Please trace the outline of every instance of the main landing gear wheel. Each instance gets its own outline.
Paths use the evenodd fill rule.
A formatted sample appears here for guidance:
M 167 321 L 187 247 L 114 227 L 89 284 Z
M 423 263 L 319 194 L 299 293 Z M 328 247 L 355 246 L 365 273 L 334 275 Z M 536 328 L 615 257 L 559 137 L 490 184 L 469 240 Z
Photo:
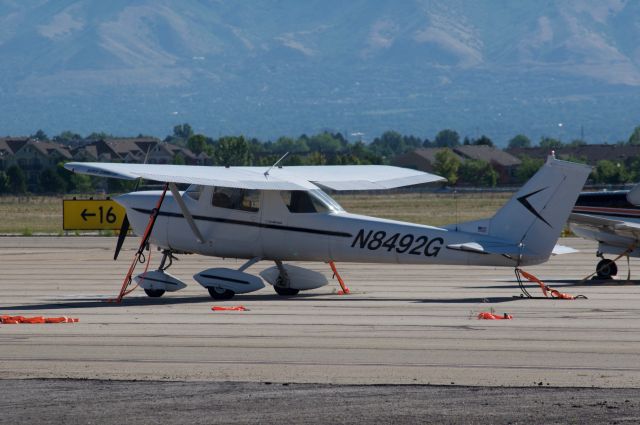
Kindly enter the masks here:
M 602 259 L 596 266 L 598 278 L 605 279 L 611 279 L 612 277 L 617 275 L 618 270 L 617 266 L 615 262 L 609 259 Z
M 235 293 L 233 291 L 221 288 L 211 287 L 207 287 L 208 291 L 210 295 L 213 299 L 220 300 L 228 300 L 234 297 Z
M 299 290 L 297 289 L 274 286 L 274 289 L 277 294 L 281 296 L 293 296 L 298 294 Z
M 144 289 L 144 291 L 149 297 L 156 298 L 161 297 L 165 292 L 165 290 L 159 289 Z

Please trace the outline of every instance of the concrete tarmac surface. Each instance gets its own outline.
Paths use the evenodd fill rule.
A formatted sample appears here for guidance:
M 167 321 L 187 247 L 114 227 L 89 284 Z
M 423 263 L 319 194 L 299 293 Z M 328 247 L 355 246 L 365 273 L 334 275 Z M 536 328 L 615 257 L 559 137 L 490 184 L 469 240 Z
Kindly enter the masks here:
M 524 268 L 562 292 L 585 295 L 589 299 L 567 300 L 540 299 L 542 294 L 535 284 L 526 284 L 534 299 L 522 299 L 511 268 L 352 264 L 336 264 L 353 294 L 337 296 L 338 282 L 287 299 L 276 295 L 271 287 L 227 301 L 215 301 L 192 278 L 193 274 L 211 267 L 239 267 L 243 262 L 183 254 L 168 271 L 188 284 L 187 289 L 155 299 L 149 298 L 139 288 L 118 305 L 104 301 L 117 293 L 133 255 L 137 238 L 129 238 L 117 262 L 112 260 L 115 237 L 1 237 L 0 315 L 79 317 L 80 323 L 37 325 L 0 325 L 0 377 L 3 387 L 19 394 L 21 388 L 74 387 L 124 385 L 100 380 L 125 380 L 132 395 L 149 387 L 131 380 L 149 381 L 166 392 L 182 386 L 206 389 L 208 385 L 242 395 L 241 388 L 277 388 L 316 395 L 334 392 L 386 399 L 385 391 L 396 387 L 399 394 L 415 394 L 416 407 L 424 397 L 440 394 L 438 403 L 448 403 L 446 394 L 468 391 L 472 400 L 484 400 L 473 387 L 485 387 L 480 393 L 489 393 L 499 386 L 502 396 L 513 401 L 509 408 L 516 409 L 527 399 L 559 391 L 571 398 L 585 393 L 610 414 L 624 410 L 625 401 L 640 411 L 637 394 L 640 387 L 640 281 L 579 282 L 596 268 L 595 243 L 578 239 L 564 239 L 560 243 L 580 249 L 581 253 L 557 256 L 544 265 Z M 513 320 L 487 321 L 475 319 L 480 311 L 512 314 Z M 212 312 L 212 305 L 244 305 L 249 312 Z M 319 263 L 295 263 L 322 272 L 331 277 L 329 265 Z M 255 274 L 272 264 L 261 262 L 247 270 Z M 640 272 L 640 262 L 631 259 L 632 279 Z M 157 267 L 161 254 L 152 250 L 151 267 Z M 627 263 L 619 260 L 619 277 L 626 277 Z M 591 393 L 566 387 L 606 389 Z M 492 412 L 490 396 L 485 407 L 488 413 Z M 8 408 L 5 400 L 0 411 Z

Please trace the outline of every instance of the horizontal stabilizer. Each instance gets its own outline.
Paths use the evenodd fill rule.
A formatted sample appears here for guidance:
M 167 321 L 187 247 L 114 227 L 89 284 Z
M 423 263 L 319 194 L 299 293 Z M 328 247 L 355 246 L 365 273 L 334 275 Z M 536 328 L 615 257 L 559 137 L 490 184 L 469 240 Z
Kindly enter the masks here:
M 447 249 L 484 254 L 504 255 L 510 257 L 517 257 L 521 252 L 520 248 L 516 245 L 510 244 L 502 244 L 494 242 L 468 242 L 460 244 L 454 244 L 446 245 Z
M 574 253 L 580 252 L 579 251 L 571 247 L 566 246 L 562 245 L 556 244 L 552 252 L 552 255 L 558 255 Z

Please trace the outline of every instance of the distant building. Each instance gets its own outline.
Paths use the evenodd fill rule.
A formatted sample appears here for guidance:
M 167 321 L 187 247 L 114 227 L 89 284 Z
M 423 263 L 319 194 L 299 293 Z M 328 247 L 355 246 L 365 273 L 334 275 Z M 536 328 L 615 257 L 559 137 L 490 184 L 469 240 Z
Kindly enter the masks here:
M 453 153 L 457 156 L 461 163 L 469 159 L 484 161 L 492 165 L 498 174 L 498 184 L 509 184 L 513 183 L 513 179 L 517 168 L 521 163 L 520 159 L 504 151 L 490 146 L 482 145 L 463 145 L 451 149 Z M 393 165 L 409 168 L 431 173 L 435 173 L 436 154 L 447 148 L 419 148 L 396 157 L 392 162 Z
M 572 147 L 566 146 L 561 147 L 555 150 L 556 157 L 560 159 L 570 159 L 586 161 L 590 165 L 596 165 L 599 160 L 608 160 L 616 162 L 626 163 L 629 159 L 640 156 L 640 146 L 636 145 L 620 144 L 589 144 L 585 145 Z M 531 148 L 510 148 L 505 150 L 510 154 L 520 157 L 527 156 L 533 158 L 544 159 L 550 154 L 550 150 L 546 148 L 533 147 Z
M 521 163 L 520 159 L 502 150 L 486 145 L 464 145 L 454 148 L 454 152 L 466 159 L 481 160 L 489 163 L 498 174 L 497 184 L 509 184 L 513 183 L 515 176 L 515 172 L 517 168 Z
M 37 190 L 39 176 L 44 169 L 54 167 L 61 162 L 75 161 L 88 162 L 125 162 L 132 163 L 169 164 L 173 163 L 179 154 L 187 165 L 207 165 L 211 159 L 204 153 L 196 155 L 189 149 L 164 142 L 155 138 L 114 138 L 94 140 L 71 149 L 58 143 L 35 140 L 28 137 L 6 137 L 0 139 L 0 171 L 4 171 L 15 163 L 24 171 L 29 191 Z
M 191 150 L 175 145 L 167 143 L 155 138 L 111 138 L 93 141 L 75 148 L 72 153 L 75 160 L 82 161 L 120 162 L 133 163 L 170 164 L 174 162 L 175 157 L 179 154 L 183 157 L 185 164 L 192 165 L 203 165 L 208 157 L 200 155 L 195 155 Z
M 0 139 L 0 155 L 2 159 L 0 162 L 1 169 L 5 170 L 15 164 L 16 164 L 24 171 L 29 191 L 38 186 L 38 179 L 40 174 L 44 169 L 54 167 L 59 163 L 64 161 L 68 161 L 72 159 L 71 153 L 65 146 L 55 143 L 35 140 L 27 137 L 22 137 L 18 138 L 6 138 Z

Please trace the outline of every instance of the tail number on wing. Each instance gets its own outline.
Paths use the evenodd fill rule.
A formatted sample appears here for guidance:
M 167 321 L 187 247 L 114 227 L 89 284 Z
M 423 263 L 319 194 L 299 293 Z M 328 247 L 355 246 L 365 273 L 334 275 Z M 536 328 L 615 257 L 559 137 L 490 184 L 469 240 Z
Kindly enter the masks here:
M 365 234 L 365 230 L 361 229 L 355 237 L 351 245 L 352 248 L 356 246 L 361 249 L 368 249 L 374 251 L 380 249 L 385 249 L 390 252 L 394 250 L 398 253 L 406 253 L 414 255 L 437 256 L 444 242 L 443 238 L 437 237 L 430 240 L 425 236 L 415 236 L 411 234 L 400 235 L 400 233 L 396 233 L 387 238 L 387 233 L 384 231 L 376 231 L 370 230 Z

